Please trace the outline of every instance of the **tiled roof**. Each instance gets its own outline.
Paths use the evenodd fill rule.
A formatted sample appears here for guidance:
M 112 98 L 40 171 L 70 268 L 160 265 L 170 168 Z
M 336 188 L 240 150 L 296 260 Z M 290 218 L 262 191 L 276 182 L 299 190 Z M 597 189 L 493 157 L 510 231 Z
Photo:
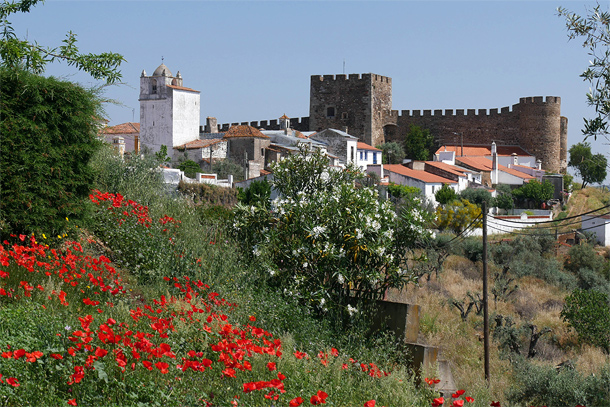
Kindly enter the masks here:
M 487 172 L 492 170 L 492 160 L 484 157 L 457 157 L 456 160 L 461 163 L 470 167 L 478 169 L 478 170 Z M 507 167 L 502 165 L 498 165 L 498 170 L 512 175 L 524 179 L 534 179 L 535 177 L 512 168 Z
M 102 131 L 103 134 L 138 134 L 140 131 L 140 123 L 127 122 L 117 125 L 103 128 Z
M 426 165 L 429 165 L 443 170 L 458 176 L 465 176 L 465 172 L 466 170 L 459 167 L 442 162 L 438 161 L 425 161 Z
M 244 125 L 236 125 L 238 126 L 233 126 L 229 128 L 229 129 L 225 134 L 223 138 L 251 137 L 254 137 L 268 139 L 271 137 L 265 135 L 260 131 L 252 126 Z
M 271 174 L 271 172 L 263 169 L 260 170 L 260 175 L 267 175 Z
M 302 132 L 295 130 L 294 132 L 294 136 L 302 139 L 307 139 L 309 138 L 302 133 Z
M 463 154 L 461 145 L 446 145 L 440 147 L 435 154 L 438 154 L 445 151 L 452 151 L 456 152 L 456 156 L 462 155 L 463 156 L 491 156 L 491 145 L 469 145 L 463 147 Z M 496 148 L 498 156 L 510 156 L 514 153 L 520 156 L 532 156 L 519 146 L 504 146 L 498 145 Z
M 357 142 L 357 149 L 360 150 L 379 151 L 383 151 L 367 144 L 362 142 Z
M 195 149 L 204 148 L 221 142 L 224 140 L 218 139 L 199 139 L 184 144 L 179 146 L 174 147 L 174 149 Z
M 404 166 L 400 164 L 388 164 L 383 166 L 384 172 L 387 171 L 392 172 L 415 179 L 428 183 L 452 183 L 454 184 L 458 182 L 433 174 L 423 171 L 413 170 Z
M 201 92 L 190 88 L 173 85 L 167 85 L 167 87 L 178 90 L 181 90 L 195 92 L 199 93 Z
M 284 114 L 278 119 L 289 119 L 289 117 L 285 114 Z

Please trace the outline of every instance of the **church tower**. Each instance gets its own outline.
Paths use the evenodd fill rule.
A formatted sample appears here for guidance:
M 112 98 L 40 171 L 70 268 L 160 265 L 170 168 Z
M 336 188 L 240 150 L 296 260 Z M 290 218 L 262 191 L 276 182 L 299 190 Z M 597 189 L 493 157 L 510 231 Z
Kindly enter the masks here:
M 198 139 L 199 135 L 200 105 L 200 92 L 183 86 L 183 80 L 179 71 L 175 77 L 163 62 L 149 77 L 143 69 L 140 79 L 140 138 L 142 146 L 152 152 L 158 152 L 163 144 L 167 146 L 169 157 L 173 154 L 173 147 Z

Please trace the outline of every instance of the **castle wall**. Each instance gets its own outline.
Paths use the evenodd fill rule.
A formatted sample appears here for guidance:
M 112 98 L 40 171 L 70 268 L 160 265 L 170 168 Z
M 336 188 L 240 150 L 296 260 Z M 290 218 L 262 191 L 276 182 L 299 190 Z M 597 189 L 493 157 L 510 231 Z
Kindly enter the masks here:
M 519 144 L 525 149 L 542 161 L 542 169 L 556 172 L 560 171 L 561 138 L 560 97 L 549 97 L 545 99 L 542 97 L 529 97 L 521 98 L 518 106 L 520 130 L 519 135 Z
M 172 105 L 173 139 L 173 144 L 167 148 L 185 144 L 185 143 L 198 139 L 199 135 L 200 99 L 200 94 L 196 92 L 176 90 L 173 90 Z
M 217 126 L 220 132 L 224 132 L 228 131 L 231 126 L 242 125 L 248 125 L 257 129 L 274 130 L 281 130 L 279 121 L 276 119 L 271 120 L 267 120 L 247 122 L 235 123 L 225 123 Z M 309 117 L 303 117 L 299 118 L 290 118 L 290 127 L 295 130 L 302 131 L 310 131 Z

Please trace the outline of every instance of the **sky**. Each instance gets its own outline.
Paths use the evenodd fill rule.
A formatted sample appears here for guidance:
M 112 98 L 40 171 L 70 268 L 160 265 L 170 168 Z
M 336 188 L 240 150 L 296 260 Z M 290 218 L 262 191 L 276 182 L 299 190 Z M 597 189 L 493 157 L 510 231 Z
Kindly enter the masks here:
M 579 14 L 586 14 L 597 3 L 584 1 L 326 1 L 256 1 L 48 0 L 26 14 L 17 14 L 10 17 L 17 36 L 49 46 L 59 46 L 68 31 L 76 32 L 80 51 L 98 53 L 111 51 L 122 54 L 127 61 L 121 66 L 123 84 L 106 87 L 105 96 L 120 103 L 105 105 L 110 126 L 139 119 L 139 78 L 143 69 L 150 75 L 163 61 L 174 75 L 180 70 L 185 86 L 201 91 L 201 125 L 207 116 L 214 116 L 221 123 L 277 119 L 284 114 L 293 117 L 308 116 L 310 75 L 372 73 L 391 77 L 393 82 L 393 110 L 486 109 L 511 106 L 526 96 L 561 96 L 561 115 L 568 117 L 568 145 L 583 141 L 581 130 L 584 117 L 593 117 L 594 111 L 585 103 L 589 84 L 578 77 L 588 66 L 590 58 L 580 40 L 568 40 L 565 20 L 557 15 L 557 7 L 564 7 Z M 46 74 L 65 78 L 90 87 L 100 83 L 60 62 L 48 66 Z M 592 141 L 594 152 L 610 153 L 604 140 Z

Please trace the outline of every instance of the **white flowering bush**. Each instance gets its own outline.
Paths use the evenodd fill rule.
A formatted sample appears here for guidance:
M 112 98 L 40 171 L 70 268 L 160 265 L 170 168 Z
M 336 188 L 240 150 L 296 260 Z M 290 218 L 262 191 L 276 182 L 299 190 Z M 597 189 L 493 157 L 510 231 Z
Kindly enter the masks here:
M 286 294 L 297 297 L 320 312 L 339 310 L 350 317 L 357 313 L 356 300 L 381 298 L 388 287 L 400 287 L 410 281 L 411 274 L 406 271 L 405 254 L 417 241 L 428 237 L 426 225 L 429 218 L 414 201 L 397 216 L 393 204 L 388 201 L 381 202 L 376 189 L 364 187 L 359 181 L 364 175 L 354 167 L 344 169 L 328 168 L 325 155 L 319 152 L 313 153 L 302 151 L 279 162 L 274 168 L 274 187 L 280 194 L 268 210 L 263 206 L 236 206 L 235 234 L 247 247 L 253 258 L 273 284 L 282 288 Z

